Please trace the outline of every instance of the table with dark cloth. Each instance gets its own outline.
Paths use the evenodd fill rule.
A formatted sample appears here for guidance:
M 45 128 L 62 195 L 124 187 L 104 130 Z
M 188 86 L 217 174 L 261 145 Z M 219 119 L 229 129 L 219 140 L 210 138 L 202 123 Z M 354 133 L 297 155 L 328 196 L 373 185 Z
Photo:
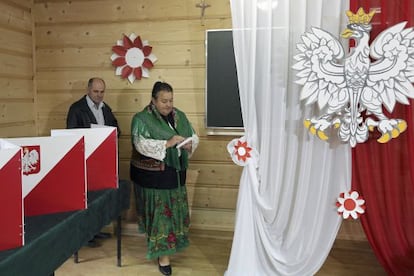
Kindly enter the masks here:
M 119 180 L 119 189 L 107 189 L 88 192 L 88 208 L 84 210 L 67 212 L 36 216 L 25 217 L 25 246 L 10 250 L 0 251 L 0 275 L 11 276 L 23 276 L 28 275 L 45 276 L 50 275 L 70 257 L 89 241 L 97 233 L 106 225 L 117 219 L 118 254 L 118 266 L 120 266 L 120 244 L 121 234 L 120 232 L 121 212 L 129 208 L 130 202 L 130 192 L 131 186 L 129 181 Z

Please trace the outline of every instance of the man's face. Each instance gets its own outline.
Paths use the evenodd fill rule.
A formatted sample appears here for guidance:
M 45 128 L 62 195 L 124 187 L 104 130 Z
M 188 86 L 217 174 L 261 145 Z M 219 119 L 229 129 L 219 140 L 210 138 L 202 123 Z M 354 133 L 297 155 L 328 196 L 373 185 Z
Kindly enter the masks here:
M 88 95 L 95 104 L 99 104 L 103 101 L 105 90 L 105 85 L 102 80 L 94 80 L 91 88 L 88 88 Z
M 165 116 L 169 114 L 172 111 L 173 107 L 173 93 L 168 91 L 160 91 L 157 96 L 157 99 L 154 99 L 153 97 L 152 101 L 159 113 Z

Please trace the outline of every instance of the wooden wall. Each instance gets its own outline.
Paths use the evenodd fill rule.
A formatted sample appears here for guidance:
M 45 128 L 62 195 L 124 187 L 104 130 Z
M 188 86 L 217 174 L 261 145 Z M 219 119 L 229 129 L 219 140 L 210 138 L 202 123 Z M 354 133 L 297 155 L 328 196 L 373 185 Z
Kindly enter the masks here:
M 4 0 L 0 2 L 0 111 L 0 138 L 10 137 L 33 136 L 37 136 L 35 115 L 36 109 L 35 85 L 34 79 L 33 30 L 34 26 L 32 17 L 31 8 L 33 4 L 32 0 Z
M 120 123 L 122 134 L 119 141 L 120 167 L 120 178 L 128 179 L 129 160 L 131 151 L 130 138 L 130 122 L 133 115 L 149 103 L 152 84 L 158 80 L 167 81 L 174 87 L 174 105 L 185 111 L 200 137 L 200 146 L 191 161 L 188 184 L 192 214 L 192 226 L 194 230 L 203 229 L 222 231 L 232 231 L 234 224 L 234 214 L 241 168 L 233 164 L 226 150 L 226 145 L 234 137 L 224 136 L 208 136 L 204 127 L 205 109 L 205 30 L 231 28 L 230 5 L 229 1 L 217 0 L 207 0 L 211 7 L 206 9 L 204 23 L 200 18 L 201 10 L 195 6 L 200 1 L 190 0 L 126 0 L 122 1 L 96 0 L 74 0 L 70 1 L 52 0 L 34 0 L 36 52 L 37 94 L 38 100 L 38 131 L 40 135 L 49 135 L 51 128 L 64 128 L 67 110 L 70 104 L 85 94 L 87 79 L 93 76 L 100 76 L 104 78 L 107 85 L 105 100 L 112 108 Z M 111 64 L 112 46 L 124 35 L 139 34 L 143 40 L 148 40 L 158 60 L 150 71 L 150 78 L 131 83 L 115 75 L 115 69 Z M 132 224 L 135 218 L 133 213 L 128 216 Z

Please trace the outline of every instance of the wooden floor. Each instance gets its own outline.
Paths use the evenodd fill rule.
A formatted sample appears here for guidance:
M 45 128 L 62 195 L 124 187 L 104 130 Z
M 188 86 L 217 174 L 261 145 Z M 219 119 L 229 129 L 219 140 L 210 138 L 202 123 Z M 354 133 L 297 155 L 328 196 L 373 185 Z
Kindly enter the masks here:
M 80 263 L 74 263 L 72 258 L 63 264 L 55 273 L 56 276 L 84 276 L 141 275 L 145 276 L 160 275 L 155 261 L 150 261 L 145 258 L 146 249 L 144 236 L 123 236 L 122 241 L 122 267 L 117 267 L 116 254 L 116 239 L 113 238 L 102 241 L 102 246 L 97 248 L 92 248 L 84 247 L 79 252 L 79 259 Z M 196 235 L 191 235 L 191 246 L 184 251 L 173 256 L 171 261 L 173 270 L 173 275 L 184 276 L 188 275 L 207 276 L 223 275 L 227 267 L 231 245 L 231 240 L 227 239 L 209 238 Z M 378 263 L 369 246 L 366 242 L 356 241 L 337 241 L 321 270 L 315 275 L 320 276 L 368 276 L 372 275 L 381 276 L 386 274 L 382 268 Z

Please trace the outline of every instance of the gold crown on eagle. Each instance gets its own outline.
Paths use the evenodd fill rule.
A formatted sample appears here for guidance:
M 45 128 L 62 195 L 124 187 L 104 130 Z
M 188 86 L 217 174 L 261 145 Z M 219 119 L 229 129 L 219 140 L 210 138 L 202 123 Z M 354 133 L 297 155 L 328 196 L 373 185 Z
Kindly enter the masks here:
M 351 11 L 350 10 L 346 11 L 346 14 L 349 19 L 349 23 L 352 24 L 369 24 L 376 11 L 375 9 L 372 10 L 367 14 L 361 6 L 355 14 Z

